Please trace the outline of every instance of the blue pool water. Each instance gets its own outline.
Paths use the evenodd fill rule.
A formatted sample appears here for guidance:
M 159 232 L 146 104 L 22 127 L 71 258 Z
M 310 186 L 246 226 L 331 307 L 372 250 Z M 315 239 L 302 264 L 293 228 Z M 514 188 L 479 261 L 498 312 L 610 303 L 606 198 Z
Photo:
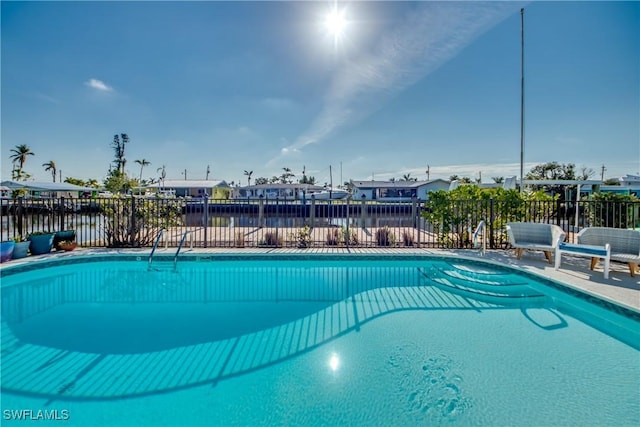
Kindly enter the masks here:
M 451 258 L 326 258 L 322 259 L 252 258 L 230 259 L 183 258 L 174 271 L 173 263 L 158 259 L 150 271 L 144 259 L 95 257 L 62 264 L 50 262 L 43 268 L 2 269 L 2 425 L 146 426 L 265 425 L 640 425 L 640 317 L 637 313 L 567 291 L 557 284 L 493 265 Z

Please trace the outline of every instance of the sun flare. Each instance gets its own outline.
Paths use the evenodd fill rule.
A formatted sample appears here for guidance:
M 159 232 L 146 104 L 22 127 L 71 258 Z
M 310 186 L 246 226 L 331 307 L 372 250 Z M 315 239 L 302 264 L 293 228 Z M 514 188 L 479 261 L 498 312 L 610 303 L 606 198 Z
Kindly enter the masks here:
M 338 11 L 337 9 L 333 9 L 327 16 L 325 22 L 325 26 L 328 32 L 334 36 L 338 38 L 342 36 L 346 26 L 346 20 L 344 15 L 344 11 Z

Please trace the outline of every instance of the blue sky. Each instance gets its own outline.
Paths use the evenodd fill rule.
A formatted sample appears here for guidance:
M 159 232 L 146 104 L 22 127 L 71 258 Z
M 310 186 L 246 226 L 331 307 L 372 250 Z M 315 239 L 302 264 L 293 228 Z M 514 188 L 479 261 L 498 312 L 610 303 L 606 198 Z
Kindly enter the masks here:
M 64 177 L 105 179 L 113 154 L 110 144 L 115 133 L 128 133 L 131 143 L 126 147 L 127 171 L 136 178 L 140 171 L 135 159 L 151 161 L 142 178 L 158 177 L 157 169 L 165 164 L 168 179 L 205 179 L 208 165 L 211 178 L 246 183 L 243 170 L 253 170 L 253 177 L 280 175 L 286 166 L 300 177 L 303 167 L 321 183 L 328 182 L 331 164 L 334 181 L 400 178 L 405 174 L 425 180 L 428 165 L 431 179 L 460 175 L 492 182 L 491 177 L 520 175 L 520 8 L 525 7 L 525 172 L 537 164 L 555 161 L 593 169 L 597 178 L 605 164 L 605 178 L 640 173 L 640 2 L 337 2 L 347 22 L 339 38 L 327 31 L 324 21 L 335 2 L 1 2 L 1 96 L 2 180 L 11 178 L 10 149 L 24 143 L 33 151 L 24 168 L 37 180 L 52 180 L 41 165 L 53 159 Z

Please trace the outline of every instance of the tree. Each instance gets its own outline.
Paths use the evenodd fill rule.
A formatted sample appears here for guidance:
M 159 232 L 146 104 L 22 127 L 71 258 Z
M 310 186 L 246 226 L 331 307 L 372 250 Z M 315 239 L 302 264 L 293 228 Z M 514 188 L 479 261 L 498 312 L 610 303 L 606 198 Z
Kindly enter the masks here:
M 259 177 L 255 179 L 254 184 L 255 185 L 260 185 L 267 184 L 269 183 L 269 179 L 264 177 Z
M 302 177 L 298 182 L 301 184 L 305 184 L 314 185 L 316 181 L 315 177 L 311 176 L 309 178 L 306 174 L 306 168 L 307 167 L 303 166 Z
M 159 181 L 163 182 L 162 183 L 162 186 L 164 186 L 164 182 L 166 177 L 166 166 L 164 165 L 156 170 L 160 173 Z
M 151 162 L 150 162 L 143 158 L 144 159 L 135 160 L 135 164 L 136 163 L 140 165 L 140 173 L 139 180 L 140 184 L 142 182 L 142 178 L 143 168 L 146 166 L 151 165 Z
M 575 164 L 560 164 L 554 161 L 534 166 L 528 174 L 524 178 L 528 180 L 576 180 Z M 560 185 L 550 184 L 548 185 L 534 185 L 533 188 L 537 190 L 541 189 L 552 194 L 556 194 L 560 195 L 561 199 L 564 199 L 564 190 L 566 186 Z
M 284 184 L 288 184 L 287 183 L 291 184 L 292 182 L 291 177 L 292 179 L 295 175 L 291 172 L 291 169 L 287 167 L 283 167 L 283 173 L 280 177 L 280 182 Z
M 56 176 L 57 170 L 55 162 L 52 160 L 48 162 L 41 165 L 44 167 L 45 171 L 51 171 L 52 176 L 54 184 L 56 181 Z
M 248 186 L 250 186 L 251 177 L 253 173 L 253 171 L 250 171 L 244 170 L 244 175 L 247 176 L 248 182 Z
M 315 185 L 316 181 L 316 178 L 312 176 L 305 176 L 297 182 L 301 183 L 299 184 L 304 184 Z
M 596 226 L 620 228 L 633 228 L 637 226 L 635 222 L 637 217 L 635 213 L 640 199 L 633 195 L 610 193 L 593 193 L 590 197 L 589 203 L 586 204 L 587 215 L 591 226 Z
M 577 178 L 577 179 L 582 180 L 587 180 L 594 176 L 595 175 L 595 171 L 591 168 L 585 167 L 581 167 L 580 172 L 580 173 Z
M 31 177 L 31 174 L 28 173 L 23 170 L 18 168 L 19 169 L 13 169 L 12 172 L 12 179 L 18 181 L 24 180 L 25 181 Z
M 493 183 L 502 184 L 504 183 L 504 177 L 502 176 L 494 176 L 496 177 L 492 177 L 492 180 L 495 182 Z
M 23 179 L 26 180 L 30 175 L 23 172 L 24 164 L 26 163 L 27 157 L 35 155 L 30 149 L 26 144 L 18 145 L 9 152 L 13 153 L 10 157 L 15 167 L 16 162 L 18 166 L 17 171 L 14 166 L 12 174 L 13 179 L 19 180 Z
M 576 180 L 575 168 L 575 164 L 560 164 L 554 161 L 534 166 L 525 177 L 525 179 L 532 180 Z
M 125 147 L 129 142 L 129 136 L 125 133 L 119 134 L 121 135 L 116 134 L 113 139 L 112 146 L 114 150 L 115 158 L 114 162 L 118 171 L 124 174 L 124 170 L 126 162 L 125 153 Z
M 401 180 L 402 181 L 417 181 L 417 178 L 412 178 L 410 175 L 412 174 L 410 173 L 406 174 L 404 174 Z

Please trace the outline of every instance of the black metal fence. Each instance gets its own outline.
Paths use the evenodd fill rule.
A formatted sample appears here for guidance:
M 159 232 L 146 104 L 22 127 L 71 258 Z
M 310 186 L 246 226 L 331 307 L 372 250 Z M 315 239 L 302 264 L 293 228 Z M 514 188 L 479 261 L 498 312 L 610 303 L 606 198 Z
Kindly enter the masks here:
M 269 200 L 147 199 L 130 197 L 103 199 L 24 199 L 2 200 L 0 239 L 4 241 L 36 232 L 51 232 L 74 229 L 80 247 L 152 247 L 162 231 L 158 245 L 176 247 L 181 243 L 197 247 L 410 247 L 459 248 L 472 247 L 472 233 L 483 220 L 487 231 L 487 248 L 504 248 L 508 246 L 505 226 L 508 221 L 526 221 L 556 224 L 566 230 L 569 241 L 574 241 L 576 233 L 582 228 L 592 226 L 623 228 L 640 228 L 640 202 L 593 202 L 565 203 L 558 201 L 535 201 L 457 200 L 442 206 L 419 200 L 392 203 L 348 200 L 330 201 Z

